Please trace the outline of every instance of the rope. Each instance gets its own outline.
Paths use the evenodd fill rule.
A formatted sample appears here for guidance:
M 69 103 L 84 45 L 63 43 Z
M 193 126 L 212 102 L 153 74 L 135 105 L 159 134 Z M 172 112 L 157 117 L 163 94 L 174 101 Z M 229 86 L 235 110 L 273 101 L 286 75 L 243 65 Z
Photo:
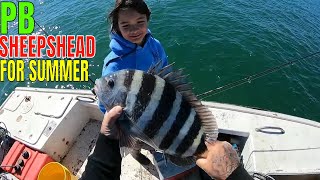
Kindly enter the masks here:
M 254 172 L 252 176 L 254 179 L 263 180 L 276 180 L 274 178 L 266 174 L 258 173 L 259 172 Z

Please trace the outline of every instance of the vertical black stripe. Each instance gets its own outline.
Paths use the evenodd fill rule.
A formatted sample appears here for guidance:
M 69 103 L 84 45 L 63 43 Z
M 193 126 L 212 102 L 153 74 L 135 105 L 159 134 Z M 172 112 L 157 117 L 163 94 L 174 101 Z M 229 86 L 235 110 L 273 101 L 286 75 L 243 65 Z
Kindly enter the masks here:
M 207 149 L 206 145 L 205 144 L 205 135 L 202 135 L 202 137 L 200 143 L 195 152 L 194 155 L 198 155 L 204 153 Z
M 188 118 L 191 111 L 191 107 L 189 103 L 183 98 L 182 101 L 180 108 L 180 109 L 174 122 L 167 134 L 165 136 L 160 144 L 159 148 L 163 150 L 167 149 L 178 135 L 180 130 L 183 126 Z
M 168 118 L 170 115 L 173 104 L 176 98 L 176 92 L 174 87 L 170 84 L 166 82 L 165 83 L 164 89 L 162 93 L 161 98 L 157 107 L 153 115 L 152 120 L 148 122 L 148 123 L 145 127 L 144 131 L 143 131 L 149 138 L 153 138 L 159 131 L 163 124 Z
M 133 78 L 134 72 L 136 71 L 132 70 L 128 70 L 127 72 L 126 70 L 125 76 L 124 83 L 123 83 L 126 88 L 127 86 L 128 92 L 130 89 Z
M 122 83 L 124 83 L 120 86 L 123 86 L 127 88 L 125 92 L 119 91 L 117 95 L 116 99 L 120 99 L 118 100 L 122 101 L 122 104 L 119 105 L 124 106 L 126 106 L 126 102 L 128 93 L 130 91 L 132 82 L 133 81 L 133 77 L 135 72 L 134 70 L 123 70 L 124 72 L 124 79 Z
M 155 86 L 156 78 L 152 75 L 144 73 L 143 73 L 142 77 L 142 81 L 141 86 L 137 95 L 135 103 L 133 107 L 132 115 L 134 120 L 136 121 L 140 118 L 143 113 L 145 109 L 148 105 L 151 98 L 151 95 L 154 90 Z
M 184 138 L 179 145 L 176 150 L 176 153 L 181 155 L 182 154 L 188 150 L 191 145 L 192 147 L 192 145 L 198 134 L 201 128 L 201 124 L 198 115 L 196 115 L 194 121 L 187 134 Z

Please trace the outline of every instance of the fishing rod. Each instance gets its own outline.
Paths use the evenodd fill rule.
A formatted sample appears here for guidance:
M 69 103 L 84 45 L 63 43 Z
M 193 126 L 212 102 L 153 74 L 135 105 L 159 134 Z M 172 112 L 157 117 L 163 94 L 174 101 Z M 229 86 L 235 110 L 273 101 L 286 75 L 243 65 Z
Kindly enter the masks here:
M 284 63 L 274 67 L 272 67 L 258 73 L 250 75 L 244 78 L 227 84 L 219 87 L 215 89 L 202 93 L 196 96 L 201 100 L 207 98 L 225 91 L 241 85 L 246 83 L 250 83 L 254 80 L 265 76 L 272 73 L 276 72 L 286 67 L 294 64 L 300 61 L 314 56 L 320 54 L 320 51 L 313 53 L 305 56 L 301 58 L 287 62 Z

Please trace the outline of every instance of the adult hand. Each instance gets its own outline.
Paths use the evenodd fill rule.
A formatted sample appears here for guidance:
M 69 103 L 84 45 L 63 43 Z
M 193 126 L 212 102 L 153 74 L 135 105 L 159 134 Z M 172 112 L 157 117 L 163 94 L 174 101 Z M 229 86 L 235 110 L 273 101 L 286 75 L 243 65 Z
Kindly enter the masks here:
M 113 139 L 117 139 L 119 138 L 118 134 L 118 130 L 115 124 L 116 121 L 120 116 L 122 112 L 122 107 L 120 106 L 114 106 L 109 112 L 105 113 L 104 118 L 102 122 L 102 123 L 101 127 L 100 132 L 106 136 Z
M 225 141 L 217 141 L 213 143 L 207 143 L 206 141 L 206 145 L 208 150 L 197 158 L 196 164 L 201 168 L 210 176 L 218 180 L 222 180 L 227 179 L 238 166 L 239 166 L 240 162 L 239 158 L 236 151 L 232 148 L 231 144 Z

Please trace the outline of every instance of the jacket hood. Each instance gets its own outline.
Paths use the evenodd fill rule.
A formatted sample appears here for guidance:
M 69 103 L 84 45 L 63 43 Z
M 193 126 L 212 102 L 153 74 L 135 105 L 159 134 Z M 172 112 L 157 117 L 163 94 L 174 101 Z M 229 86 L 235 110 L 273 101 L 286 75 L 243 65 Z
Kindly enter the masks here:
M 113 31 L 110 35 L 111 39 L 110 44 L 109 46 L 112 51 L 118 56 L 120 56 L 126 54 L 130 52 L 134 49 L 136 48 L 136 44 L 129 41 L 124 38 L 116 33 L 113 33 Z M 148 28 L 148 31 L 146 35 L 146 44 L 151 34 L 150 30 Z

